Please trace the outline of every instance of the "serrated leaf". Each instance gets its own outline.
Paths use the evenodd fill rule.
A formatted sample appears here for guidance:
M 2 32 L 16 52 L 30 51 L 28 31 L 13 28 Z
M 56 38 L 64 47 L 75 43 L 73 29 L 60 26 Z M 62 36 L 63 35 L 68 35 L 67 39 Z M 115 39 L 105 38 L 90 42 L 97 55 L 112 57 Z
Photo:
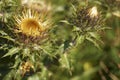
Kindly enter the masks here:
M 100 47 L 98 43 L 96 41 L 89 37 L 86 38 L 86 39 L 91 42 L 99 49 L 100 49 Z
M 15 47 L 11 48 L 8 52 L 9 53 L 6 53 L 3 57 L 11 56 L 17 53 L 21 50 L 19 47 Z
M 18 54 L 16 57 L 17 57 L 14 64 L 11 68 L 16 68 L 19 64 L 21 61 L 21 60 L 22 59 L 18 58 Z
M 65 68 L 70 69 L 70 65 L 67 54 L 61 54 L 61 59 L 60 60 L 61 66 Z
M 39 50 L 40 49 L 46 54 L 50 56 L 52 56 L 49 51 L 44 48 L 45 47 L 39 46 Z
M 71 31 L 81 31 L 81 29 L 79 27 L 73 26 L 73 30 Z
M 64 53 L 64 44 L 61 44 L 61 45 L 57 51 L 56 50 L 56 54 L 60 54 Z
M 98 40 L 99 38 L 100 40 L 100 36 L 95 32 L 89 32 L 90 36 Z
M 95 32 L 89 32 L 88 34 L 96 40 L 97 40 L 102 43 L 103 43 L 100 38 L 99 34 L 98 34 Z
M 30 52 L 30 49 L 29 48 L 25 48 L 24 50 L 23 48 L 22 55 L 23 53 L 23 58 L 27 56 L 29 56 Z
M 0 50 L 3 49 L 5 49 L 3 50 L 7 49 L 7 44 L 2 45 L 0 46 Z
M 78 37 L 77 40 L 77 45 L 82 43 L 84 41 L 85 37 L 85 36 L 82 35 Z
M 98 31 L 102 30 L 111 29 L 113 28 L 107 27 L 102 27 L 98 29 Z
M 5 36 L 6 35 L 8 34 L 4 32 L 5 31 L 0 30 L 0 34 Z
M 6 39 L 14 42 L 15 40 L 9 36 L 0 36 L 1 38 L 5 38 Z
M 71 24 L 66 20 L 61 20 L 60 22 L 67 24 Z

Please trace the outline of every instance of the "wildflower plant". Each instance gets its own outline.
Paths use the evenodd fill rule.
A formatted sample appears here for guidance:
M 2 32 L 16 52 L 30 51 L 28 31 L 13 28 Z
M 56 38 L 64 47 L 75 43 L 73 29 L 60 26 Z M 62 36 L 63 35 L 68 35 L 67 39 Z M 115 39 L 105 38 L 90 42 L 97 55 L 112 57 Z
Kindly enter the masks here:
M 77 52 L 74 54 L 71 52 L 76 50 L 76 48 L 80 47 L 84 42 L 88 41 L 92 43 L 100 50 L 101 50 L 100 45 L 99 47 L 99 43 L 104 43 L 101 40 L 100 35 L 100 31 L 101 33 L 104 29 L 108 29 L 108 28 L 103 26 L 104 21 L 100 13 L 97 8 L 97 6 L 89 7 L 87 6 L 80 8 L 77 6 L 77 7 L 73 5 L 72 6 L 72 11 L 71 9 L 72 14 L 70 14 L 68 18 L 65 20 L 60 21 L 64 23 L 67 25 L 67 26 L 72 28 L 71 34 L 69 35 L 73 38 L 69 40 L 66 40 L 68 46 L 66 48 L 65 42 L 64 46 L 65 48 L 63 52 L 64 53 L 61 57 L 60 61 L 63 68 L 63 66 L 67 69 L 70 75 L 72 75 L 72 71 L 73 73 L 75 68 L 74 65 L 78 62 L 74 62 L 78 60 L 76 59 L 75 59 L 79 53 L 80 52 Z M 83 66 L 84 70 L 89 72 L 88 70 L 90 70 L 94 72 L 95 70 L 95 73 L 98 69 L 96 66 L 95 69 L 92 69 L 92 66 L 90 62 L 86 62 L 81 66 Z M 79 78 L 78 79 L 78 80 L 81 79 L 79 80 L 85 79 L 81 77 Z M 89 73 L 92 74 L 92 72 Z M 82 64 L 82 62 L 80 63 Z M 66 66 L 65 64 L 66 62 Z M 76 77 L 75 79 L 77 79 Z M 84 74 L 83 75 L 84 77 Z
M 3 43 L 4 45 L 1 44 L 1 49 L 5 49 L 5 50 L 7 53 L 6 54 L 2 56 L 2 60 L 3 59 L 7 57 L 10 57 L 10 59 L 14 60 L 9 67 L 10 67 L 10 69 L 7 75 L 5 76 L 4 77 L 5 80 L 10 79 L 10 80 L 14 79 L 15 80 L 19 80 L 26 77 L 27 76 L 35 74 L 37 75 L 41 75 L 41 78 L 45 78 L 46 74 L 42 74 L 47 70 L 44 66 L 43 68 L 44 64 L 43 60 L 47 57 L 46 56 L 53 58 L 52 57 L 54 56 L 54 52 L 51 56 L 52 49 L 50 53 L 50 51 L 46 50 L 46 46 L 48 50 L 49 49 L 50 49 L 52 44 L 49 42 L 51 41 L 49 37 L 50 36 L 49 33 L 53 23 L 51 19 L 50 21 L 50 16 L 48 15 L 47 10 L 41 11 L 40 12 L 32 8 L 33 9 L 24 7 L 26 8 L 21 7 L 18 11 L 20 13 L 15 14 L 14 12 L 11 16 L 12 20 L 10 23 L 8 20 L 9 24 L 7 25 L 2 26 L 8 28 L 9 32 L 9 33 L 4 30 L 1 29 L 1 39 L 5 39 L 9 41 L 5 44 L 6 43 Z M 42 73 L 37 73 L 40 72 Z
M 53 6 L 49 4 L 49 0 L 47 5 L 47 0 L 13 0 L 3 0 L 1 1 L 0 2 L 0 20 L 1 18 L 0 25 L 0 53 L 4 54 L 0 54 L 1 60 L 2 61 L 7 61 L 1 66 L 5 67 L 6 66 L 8 70 L 7 69 L 5 73 L 1 73 L 0 78 L 4 80 L 58 80 L 64 78 L 66 78 L 62 80 L 66 80 L 69 77 L 70 80 L 92 80 L 90 79 L 86 79 L 86 75 L 90 75 L 93 73 L 99 73 L 100 68 L 98 66 L 93 67 L 93 63 L 89 61 L 80 61 L 78 60 L 82 59 L 82 55 L 85 56 L 80 54 L 79 55 L 80 51 L 74 51 L 79 49 L 78 48 L 78 47 L 82 47 L 82 43 L 92 42 L 100 51 L 101 49 L 98 43 L 102 43 L 100 36 L 100 33 L 107 27 L 104 27 L 104 20 L 98 6 L 96 5 L 89 6 L 89 5 L 84 6 L 80 7 L 78 2 L 82 0 L 75 0 L 75 3 L 78 5 L 71 4 L 73 0 L 70 0 L 70 4 L 66 2 L 68 1 L 63 0 L 64 3 L 67 3 L 63 6 L 57 6 L 57 1 L 51 0 L 52 2 L 56 2 Z M 101 65 L 105 68 L 104 64 L 101 62 L 97 63 Z M 76 78 L 76 74 L 78 74 L 80 73 L 80 77 L 79 75 Z M 61 2 L 62 4 L 62 1 L 58 1 L 58 3 Z M 65 19 L 66 20 L 61 20 L 61 19 Z M 52 23 L 55 22 L 57 23 Z M 87 57 L 89 56 L 88 54 Z M 86 72 L 89 71 L 88 73 Z
M 73 10 L 74 8 L 72 16 L 69 20 L 68 18 L 68 24 L 71 26 L 73 26 L 73 33 L 77 34 L 76 35 L 74 39 L 75 44 L 78 45 L 78 44 L 84 42 L 82 41 L 87 40 L 91 42 L 97 47 L 99 48 L 98 42 L 102 43 L 101 42 L 99 32 L 105 29 L 105 27 L 103 27 L 103 21 L 104 21 L 99 11 L 98 10 L 97 6 L 89 7 L 88 6 L 81 8 L 75 7 L 73 4 Z

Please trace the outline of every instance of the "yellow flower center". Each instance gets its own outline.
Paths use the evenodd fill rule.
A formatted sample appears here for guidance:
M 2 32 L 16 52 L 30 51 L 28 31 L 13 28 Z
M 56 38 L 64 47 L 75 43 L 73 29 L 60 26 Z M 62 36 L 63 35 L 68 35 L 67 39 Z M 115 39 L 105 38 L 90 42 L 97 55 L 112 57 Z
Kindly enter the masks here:
M 34 36 L 35 35 L 36 36 L 40 34 L 40 29 L 41 31 L 40 27 L 41 27 L 39 23 L 37 23 L 39 22 L 34 19 L 35 18 L 31 19 L 33 18 L 30 19 L 29 17 L 28 19 L 24 19 L 21 23 L 21 28 L 22 32 L 29 35 L 33 35 Z

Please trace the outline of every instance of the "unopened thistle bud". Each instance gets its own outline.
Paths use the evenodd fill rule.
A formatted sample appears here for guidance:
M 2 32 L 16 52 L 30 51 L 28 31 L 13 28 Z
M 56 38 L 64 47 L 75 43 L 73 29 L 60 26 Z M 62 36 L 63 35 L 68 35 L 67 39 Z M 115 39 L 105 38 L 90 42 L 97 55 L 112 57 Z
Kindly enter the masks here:
M 101 22 L 100 24 L 101 19 L 99 14 L 97 10 L 97 7 L 95 6 L 91 8 L 89 8 L 87 7 L 82 9 L 78 9 L 76 12 L 76 16 L 73 17 L 72 22 L 75 26 L 79 27 L 82 31 L 88 31 L 91 30 L 89 31 L 96 29 L 96 27 L 100 26 Z
M 95 6 L 91 8 L 88 13 L 91 18 L 97 17 L 98 15 L 97 7 Z
M 23 62 L 20 67 L 20 71 L 23 77 L 26 73 L 28 73 L 35 68 L 33 66 L 30 62 Z

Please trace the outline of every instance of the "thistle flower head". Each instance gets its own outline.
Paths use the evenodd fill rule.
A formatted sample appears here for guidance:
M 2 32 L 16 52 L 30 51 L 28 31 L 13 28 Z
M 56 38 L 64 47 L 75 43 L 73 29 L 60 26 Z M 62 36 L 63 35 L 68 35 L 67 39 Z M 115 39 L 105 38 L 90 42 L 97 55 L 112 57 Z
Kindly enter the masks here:
M 15 16 L 15 20 L 17 23 L 16 22 L 18 31 L 16 32 L 21 32 L 23 34 L 27 36 L 37 37 L 38 36 L 42 36 L 42 34 L 41 33 L 45 31 L 49 26 L 48 24 L 48 20 L 45 20 L 45 15 L 46 17 L 45 13 L 39 13 L 30 9 L 23 11 L 22 14 L 23 15 Z

